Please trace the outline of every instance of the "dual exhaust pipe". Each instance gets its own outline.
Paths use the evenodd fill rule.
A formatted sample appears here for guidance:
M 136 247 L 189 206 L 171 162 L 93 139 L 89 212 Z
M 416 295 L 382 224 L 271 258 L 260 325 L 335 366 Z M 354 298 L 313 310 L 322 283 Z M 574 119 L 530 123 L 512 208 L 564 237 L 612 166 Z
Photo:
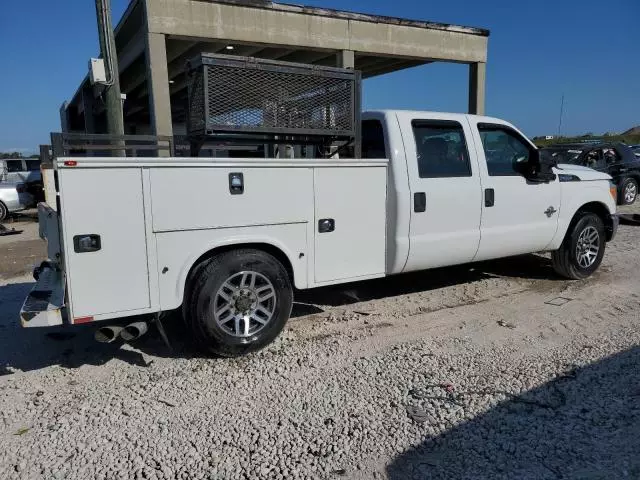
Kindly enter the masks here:
M 108 326 L 102 327 L 95 332 L 94 339 L 100 343 L 111 343 L 115 341 L 120 337 L 126 342 L 135 341 L 144 335 L 148 330 L 148 322 L 134 322 L 124 327 L 118 326 Z

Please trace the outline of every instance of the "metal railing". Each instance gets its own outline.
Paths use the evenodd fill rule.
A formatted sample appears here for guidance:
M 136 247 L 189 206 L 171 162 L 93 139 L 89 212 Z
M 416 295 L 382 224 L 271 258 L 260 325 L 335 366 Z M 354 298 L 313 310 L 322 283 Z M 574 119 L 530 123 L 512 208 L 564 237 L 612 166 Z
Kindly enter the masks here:
M 174 156 L 174 139 L 170 136 L 92 134 L 78 133 L 65 133 L 53 132 L 51 136 L 51 145 L 49 153 L 47 146 L 40 146 L 40 152 L 41 160 L 45 163 L 51 163 L 51 156 L 54 158 L 68 156 L 111 156 L 124 153 L 126 157 L 140 157 L 157 156 L 162 152 L 169 156 Z

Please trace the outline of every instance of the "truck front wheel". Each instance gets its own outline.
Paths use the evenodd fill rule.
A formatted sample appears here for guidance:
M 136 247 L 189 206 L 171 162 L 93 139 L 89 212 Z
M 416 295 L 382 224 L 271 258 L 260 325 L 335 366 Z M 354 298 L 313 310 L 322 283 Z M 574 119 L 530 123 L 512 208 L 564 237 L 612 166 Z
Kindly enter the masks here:
M 272 342 L 282 331 L 291 313 L 293 301 L 293 293 L 290 278 L 284 266 L 274 257 L 260 250 L 242 249 L 220 254 L 208 260 L 206 264 L 196 270 L 190 291 L 185 299 L 185 310 L 186 319 L 196 341 L 207 351 L 214 354 L 227 357 L 241 356 L 260 349 Z
M 621 184 L 620 191 L 620 204 L 625 205 L 630 205 L 634 204 L 637 198 L 639 192 L 639 188 L 638 181 L 634 178 L 628 177 L 630 178 L 625 178 Z
M 552 261 L 554 269 L 558 274 L 566 278 L 575 280 L 587 278 L 599 268 L 605 252 L 606 242 L 604 223 L 598 215 L 591 213 L 584 213 L 573 222 L 560 248 L 552 253 Z

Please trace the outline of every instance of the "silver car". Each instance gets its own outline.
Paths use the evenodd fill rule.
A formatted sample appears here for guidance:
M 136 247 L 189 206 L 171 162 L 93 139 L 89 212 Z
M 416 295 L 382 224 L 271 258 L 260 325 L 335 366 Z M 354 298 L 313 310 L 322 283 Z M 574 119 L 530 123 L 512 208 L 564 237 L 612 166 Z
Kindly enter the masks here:
M 11 213 L 23 210 L 35 206 L 35 199 L 32 194 L 27 192 L 25 184 L 19 183 L 14 183 L 0 182 L 0 222 L 6 219 L 7 216 Z

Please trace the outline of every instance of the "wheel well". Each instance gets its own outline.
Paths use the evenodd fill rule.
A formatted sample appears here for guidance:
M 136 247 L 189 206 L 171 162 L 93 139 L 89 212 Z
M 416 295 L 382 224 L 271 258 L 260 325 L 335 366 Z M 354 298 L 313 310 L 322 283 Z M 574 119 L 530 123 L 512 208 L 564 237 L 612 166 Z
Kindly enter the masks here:
M 196 260 L 189 271 L 185 287 L 185 292 L 189 287 L 194 272 L 202 263 L 216 255 L 230 251 L 241 249 L 253 249 L 262 251 L 276 258 L 285 268 L 290 278 L 292 285 L 294 282 L 294 274 L 292 265 L 287 255 L 280 249 L 272 245 L 264 243 L 244 243 L 240 244 L 227 245 L 215 248 L 205 253 Z
M 613 232 L 614 227 L 613 220 L 606 206 L 599 202 L 592 202 L 584 205 L 578 209 L 571 222 L 569 230 L 570 231 L 581 216 L 586 213 L 592 213 L 600 217 L 604 224 L 608 242 L 612 239 L 614 231 Z

